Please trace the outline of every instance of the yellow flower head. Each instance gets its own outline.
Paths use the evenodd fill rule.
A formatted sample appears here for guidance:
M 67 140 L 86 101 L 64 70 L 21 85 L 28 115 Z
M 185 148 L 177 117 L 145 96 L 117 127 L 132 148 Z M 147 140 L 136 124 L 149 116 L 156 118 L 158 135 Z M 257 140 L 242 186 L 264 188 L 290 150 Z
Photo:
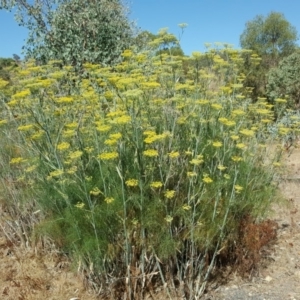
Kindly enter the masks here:
M 238 149 L 242 149 L 246 148 L 246 145 L 243 143 L 240 143 L 236 144 L 236 146 Z
M 75 135 L 75 130 L 72 129 L 68 129 L 63 131 L 63 136 L 66 137 L 71 137 Z
M 192 177 L 196 177 L 197 175 L 197 173 L 195 172 L 187 172 L 187 176 L 191 178 Z
M 83 153 L 82 151 L 77 150 L 77 151 L 72 152 L 67 156 L 72 160 L 74 160 L 81 157 Z
M 129 187 L 134 187 L 138 186 L 138 180 L 134 179 L 130 179 L 126 181 L 125 184 Z
M 113 202 L 114 200 L 114 198 L 112 197 L 107 197 L 103 200 L 108 204 L 109 204 Z
M 102 193 L 98 187 L 94 187 L 90 192 L 91 195 L 96 196 L 100 194 L 102 194 Z
M 224 125 L 228 127 L 231 127 L 236 125 L 236 122 L 235 121 L 231 121 L 229 120 L 225 122 Z
M 71 122 L 73 123 L 69 123 L 65 125 L 66 127 L 70 129 L 74 129 L 78 127 L 79 126 L 77 122 Z
M 255 132 L 252 130 L 246 129 L 242 129 L 244 130 L 240 130 L 240 133 L 246 136 L 250 137 L 254 136 Z
M 168 215 L 164 218 L 167 223 L 171 223 L 173 219 L 173 217 L 169 215 Z
M 201 99 L 199 100 L 197 100 L 196 103 L 200 105 L 204 105 L 209 104 L 209 100 Z
M 180 156 L 178 155 L 180 155 L 178 151 L 173 151 L 171 152 L 167 155 L 171 158 L 176 158 Z
M 186 153 L 184 154 L 188 155 L 192 155 L 193 153 L 189 150 L 188 150 L 184 152 Z
M 104 141 L 105 146 L 106 145 L 113 146 L 117 144 L 118 142 L 118 140 L 116 139 L 108 139 Z
M 23 125 L 18 127 L 18 130 L 21 131 L 28 131 L 34 128 L 34 125 L 30 124 L 26 124 L 28 125 Z
M 222 145 L 222 142 L 216 141 L 217 142 L 213 142 L 212 146 L 213 144 L 213 147 L 219 148 L 222 147 L 223 143 Z
M 161 188 L 163 185 L 163 183 L 159 181 L 155 181 L 151 183 L 150 186 L 150 187 L 155 188 Z
M 243 189 L 243 187 L 239 185 L 234 185 L 234 190 L 235 188 L 236 193 L 240 193 Z
M 70 144 L 66 142 L 63 142 L 57 145 L 57 149 L 61 151 L 69 149 L 70 145 Z
M 104 152 L 100 154 L 99 153 L 98 158 L 99 158 L 103 160 L 111 160 L 117 158 L 118 158 L 118 153 L 116 152 Z
M 110 121 L 110 123 L 114 124 L 123 125 L 129 123 L 131 121 L 131 117 L 126 115 L 122 115 L 122 116 L 116 118 Z
M 143 135 L 148 136 L 152 136 L 156 135 L 156 132 L 152 130 L 147 130 L 143 132 Z
M 230 138 L 235 141 L 239 139 L 239 136 L 237 135 L 232 135 Z
M 74 101 L 73 97 L 69 97 L 65 96 L 63 97 L 59 97 L 61 98 L 56 99 L 56 103 L 66 104 L 71 103 Z
M 232 156 L 231 158 L 234 162 L 238 162 L 243 160 L 242 157 L 238 156 Z
M 182 209 L 187 211 L 190 210 L 191 210 L 191 206 L 187 204 L 184 204 L 182 207 Z
M 113 133 L 115 134 L 110 134 L 109 137 L 111 139 L 115 139 L 116 140 L 121 138 L 122 136 L 122 134 L 120 133 Z
M 211 104 L 211 106 L 213 109 L 220 110 L 222 109 L 222 105 L 215 103 L 213 104 Z
M 208 184 L 213 182 L 213 180 L 207 175 L 205 175 L 202 180 L 203 182 Z
M 221 123 L 224 124 L 228 122 L 228 119 L 223 117 L 221 117 L 217 120 Z
M 27 168 L 25 170 L 26 173 L 30 173 L 34 171 L 37 167 L 37 165 L 33 165 L 31 166 L 30 166 Z
M 111 126 L 109 125 L 100 125 L 96 127 L 96 130 L 100 132 L 105 132 L 110 130 L 111 128 Z
M 9 82 L 4 80 L 0 79 L 0 89 L 5 87 L 5 86 L 9 84 Z
M 246 114 L 246 112 L 244 110 L 240 109 L 236 109 L 232 111 L 232 115 L 233 117 L 238 116 L 242 116 Z
M 49 176 L 52 177 L 56 177 L 60 176 L 65 172 L 61 169 L 57 169 L 55 170 L 51 172 L 50 172 Z
M 82 208 L 86 205 L 82 202 L 79 202 L 74 206 L 80 209 L 84 209 Z
M 70 174 L 71 175 L 75 174 L 76 173 L 78 168 L 76 167 L 78 166 L 73 166 L 67 170 L 66 173 Z
M 166 190 L 164 194 L 167 199 L 170 199 L 174 197 L 176 192 L 174 191 L 176 190 Z
M 158 151 L 155 149 L 148 149 L 150 150 L 146 150 L 142 153 L 146 156 L 151 157 L 157 157 L 158 155 Z
M 26 97 L 30 95 L 31 93 L 29 89 L 22 91 L 17 93 L 12 96 L 12 98 L 17 99 L 21 99 Z
M 21 157 L 15 157 L 17 158 L 13 158 L 10 160 L 10 164 L 17 164 L 22 163 L 27 161 L 27 160 Z
M 224 171 L 227 167 L 226 167 L 222 165 L 218 165 L 217 167 L 220 171 Z
M 199 165 L 205 161 L 201 158 L 194 158 L 196 159 L 192 159 L 190 162 L 190 164 L 197 165 Z

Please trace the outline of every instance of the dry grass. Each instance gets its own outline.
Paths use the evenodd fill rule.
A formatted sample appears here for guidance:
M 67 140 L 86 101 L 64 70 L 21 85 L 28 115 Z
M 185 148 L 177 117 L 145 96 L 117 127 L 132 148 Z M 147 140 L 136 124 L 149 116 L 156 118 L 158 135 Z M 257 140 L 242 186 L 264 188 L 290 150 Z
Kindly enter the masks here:
M 97 299 L 95 294 L 87 290 L 83 283 L 83 277 L 71 270 L 70 263 L 66 257 L 53 250 L 46 252 L 37 248 L 34 249 L 25 247 L 20 244 L 12 244 L 1 232 L 0 243 L 0 299 L 7 300 L 32 300 L 43 299 L 52 300 L 86 299 L 90 300 Z

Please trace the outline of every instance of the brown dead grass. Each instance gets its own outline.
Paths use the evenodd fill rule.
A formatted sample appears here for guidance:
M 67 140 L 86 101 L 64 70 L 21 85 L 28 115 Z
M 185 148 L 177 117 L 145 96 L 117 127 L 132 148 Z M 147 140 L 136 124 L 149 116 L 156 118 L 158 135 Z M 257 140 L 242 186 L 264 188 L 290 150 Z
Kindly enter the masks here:
M 28 249 L 12 244 L 2 237 L 0 240 L 0 299 L 7 300 L 33 300 L 37 299 L 58 300 L 68 300 L 73 298 L 82 299 L 96 299 L 92 292 L 88 292 L 83 283 L 82 277 L 71 271 L 70 264 L 67 258 L 53 251 L 52 253 L 38 252 L 33 249 Z

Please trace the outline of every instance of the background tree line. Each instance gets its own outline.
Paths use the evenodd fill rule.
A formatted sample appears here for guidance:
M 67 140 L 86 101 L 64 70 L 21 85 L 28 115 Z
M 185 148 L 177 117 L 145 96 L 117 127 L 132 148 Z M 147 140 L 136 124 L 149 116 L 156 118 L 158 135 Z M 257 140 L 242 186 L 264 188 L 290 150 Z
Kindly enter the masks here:
M 15 7 L 16 11 L 15 16 L 18 23 L 30 30 L 24 49 L 25 59 L 33 58 L 40 64 L 44 64 L 51 60 L 60 60 L 64 64 L 70 64 L 79 68 L 85 62 L 107 65 L 114 65 L 122 60 L 121 53 L 126 49 L 133 47 L 139 50 L 149 47 L 149 43 L 156 46 L 156 54 L 170 53 L 174 55 L 185 55 L 177 38 L 172 34 L 162 31 L 157 34 L 139 30 L 128 18 L 129 6 L 120 0 L 37 0 L 33 1 L 17 0 L 0 0 L 0 8 L 10 10 Z M 253 88 L 253 98 L 269 96 L 270 100 L 290 94 L 290 103 L 299 103 L 297 88 L 297 76 L 300 72 L 298 47 L 296 43 L 298 37 L 296 29 L 285 19 L 284 15 L 278 12 L 271 12 L 268 16 L 259 15 L 247 22 L 240 38 L 240 44 L 242 48 L 252 50 L 254 55 L 258 55 L 261 59 L 260 64 L 253 64 L 249 58 L 243 65 L 245 77 L 244 85 Z M 0 76 L 8 79 L 8 72 L 3 69 L 9 62 L 5 59 L 0 62 Z M 208 63 L 204 61 L 199 63 L 199 67 Z M 293 54 L 291 59 L 286 58 Z

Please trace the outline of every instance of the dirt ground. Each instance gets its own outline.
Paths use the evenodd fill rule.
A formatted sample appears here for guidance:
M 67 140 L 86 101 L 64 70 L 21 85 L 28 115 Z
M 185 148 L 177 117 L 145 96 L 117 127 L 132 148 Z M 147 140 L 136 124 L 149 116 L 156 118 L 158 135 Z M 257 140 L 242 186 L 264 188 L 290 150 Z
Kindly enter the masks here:
M 300 299 L 300 146 L 285 155 L 284 169 L 280 183 L 281 192 L 284 197 L 284 202 L 274 207 L 271 216 L 279 224 L 278 239 L 269 255 L 268 260 L 263 263 L 258 272 L 251 280 L 243 280 L 233 273 L 225 285 L 215 286 L 202 298 L 208 300 L 249 300 L 285 300 Z M 86 289 L 81 277 L 73 271 L 67 259 L 53 250 L 52 253 L 44 253 L 35 249 L 25 249 L 11 244 L 0 231 L 0 299 L 7 300 L 33 300 L 37 299 L 58 300 L 91 300 L 96 299 L 96 295 Z

